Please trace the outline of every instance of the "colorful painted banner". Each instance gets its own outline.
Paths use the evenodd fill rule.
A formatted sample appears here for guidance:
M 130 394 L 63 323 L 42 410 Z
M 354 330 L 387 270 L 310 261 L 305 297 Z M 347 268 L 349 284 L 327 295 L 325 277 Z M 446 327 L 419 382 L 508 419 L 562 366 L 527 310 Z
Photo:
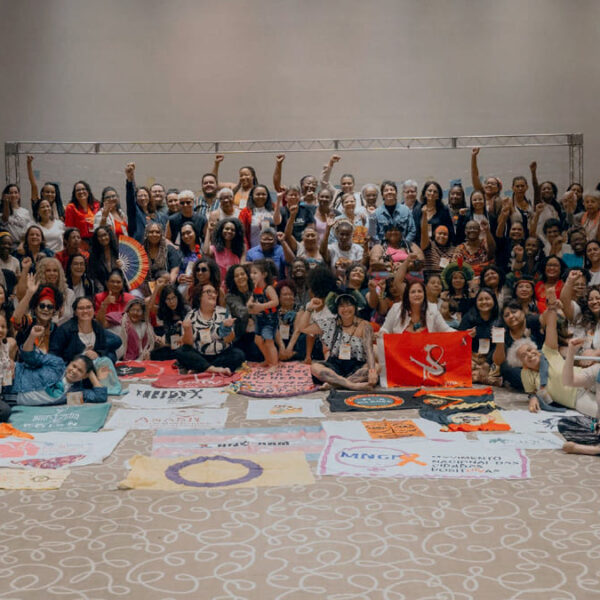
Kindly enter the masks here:
M 9 421 L 13 426 L 22 431 L 33 433 L 42 433 L 56 431 L 81 432 L 96 432 L 104 425 L 111 407 L 111 403 L 102 403 L 100 404 L 68 405 L 48 406 L 15 406 L 11 413 Z
M 118 403 L 130 408 L 147 409 L 189 408 L 191 407 L 220 408 L 227 398 L 227 394 L 217 389 L 158 389 L 150 385 L 130 384 L 127 393 L 118 399 Z
M 472 385 L 471 360 L 471 339 L 467 332 L 384 334 L 382 342 L 385 367 L 382 373 L 382 386 L 387 387 L 426 386 L 468 386 Z
M 147 430 L 156 430 L 164 428 L 193 429 L 214 429 L 223 428 L 227 419 L 228 409 L 191 409 L 158 409 L 146 411 L 135 409 L 117 409 L 106 425 L 106 429 Z
M 346 412 L 357 411 L 370 412 L 378 410 L 398 410 L 417 409 L 424 405 L 421 399 L 413 397 L 417 390 L 414 388 L 407 390 L 388 390 L 368 392 L 352 392 L 337 390 L 332 390 L 327 399 L 331 412 Z
M 321 410 L 322 402 L 320 398 L 282 398 L 278 399 L 256 400 L 249 399 L 246 420 L 286 419 L 289 418 L 323 418 Z
M 129 489 L 172 490 L 177 491 L 195 489 L 218 489 L 244 487 L 310 485 L 315 481 L 303 452 L 288 452 L 282 453 L 229 456 L 218 454 L 166 459 L 136 455 L 129 462 L 131 470 L 126 479 L 118 485 L 120 489 Z
M 361 440 L 368 440 L 372 438 L 369 432 L 369 428 L 374 426 L 365 426 L 370 423 L 378 424 L 384 421 L 372 421 L 346 420 L 344 421 L 322 421 L 321 425 L 328 436 L 337 436 L 348 439 Z M 407 421 L 396 421 L 400 423 L 413 423 L 416 428 L 427 438 L 440 441 L 440 440 L 447 441 L 466 440 L 466 434 L 459 432 L 441 432 L 438 424 L 424 419 L 418 418 Z
M 226 454 L 302 451 L 316 458 L 323 448 L 326 439 L 326 435 L 320 425 L 308 427 L 283 427 L 226 429 L 217 431 L 211 430 L 200 431 L 196 430 L 159 430 L 153 438 L 152 457 L 190 456 L 206 451 L 217 451 Z
M 126 434 L 125 430 L 103 431 L 94 433 L 82 432 L 74 432 L 67 435 L 63 433 L 44 433 L 36 434 L 34 439 L 30 440 L 13 437 L 0 439 L 0 467 L 22 468 L 27 467 L 46 469 L 54 469 L 100 463 L 113 452 L 116 447 Z
M 317 391 L 319 387 L 313 382 L 309 365 L 298 362 L 279 363 L 275 369 L 259 368 L 253 368 L 242 375 L 241 379 L 236 383 L 232 384 L 232 390 L 244 395 L 263 398 L 276 398 L 296 396 Z
M 40 490 L 57 489 L 61 487 L 65 480 L 70 475 L 70 470 L 66 469 L 49 470 L 47 469 L 16 469 L 2 468 L 0 471 L 0 489 L 27 489 Z
M 508 448 L 490 450 L 482 449 L 477 442 L 437 442 L 406 438 L 402 440 L 350 440 L 335 436 L 330 436 L 319 460 L 318 467 L 318 474 L 323 475 L 346 476 L 452 478 L 484 478 L 503 479 L 530 478 L 529 461 L 522 449 Z

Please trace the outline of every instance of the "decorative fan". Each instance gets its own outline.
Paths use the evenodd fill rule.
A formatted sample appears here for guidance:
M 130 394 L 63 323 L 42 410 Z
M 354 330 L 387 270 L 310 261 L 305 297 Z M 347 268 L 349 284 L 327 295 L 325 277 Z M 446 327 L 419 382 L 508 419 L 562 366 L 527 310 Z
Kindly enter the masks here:
M 119 239 L 119 257 L 123 264 L 123 271 L 131 289 L 135 289 L 141 285 L 145 279 L 149 269 L 149 259 L 143 246 L 133 238 L 122 235 Z

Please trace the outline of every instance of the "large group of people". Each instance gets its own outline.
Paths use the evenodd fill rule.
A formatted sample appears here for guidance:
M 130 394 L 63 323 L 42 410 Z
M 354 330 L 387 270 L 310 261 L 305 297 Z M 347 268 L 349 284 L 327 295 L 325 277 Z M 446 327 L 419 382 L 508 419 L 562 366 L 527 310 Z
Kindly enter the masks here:
M 117 360 L 175 360 L 181 371 L 231 374 L 247 360 L 272 369 L 281 361 L 298 360 L 311 364 L 314 379 L 324 385 L 364 391 L 378 384 L 380 367 L 374 340 L 386 333 L 420 333 L 465 330 L 472 338 L 473 382 L 508 386 L 528 393 L 530 411 L 552 401 L 577 408 L 595 418 L 598 408 L 589 386 L 599 368 L 593 359 L 600 354 L 600 190 L 585 191 L 577 181 L 561 192 L 552 181 L 539 182 L 535 161 L 508 185 L 495 175 L 479 177 L 479 148 L 471 151 L 471 193 L 454 181 L 446 193 L 438 181 L 388 180 L 356 186 L 355 174 L 341 174 L 338 187 L 331 183 L 340 156 L 334 154 L 319 174 L 284 183 L 284 154 L 277 155 L 272 180 L 259 179 L 254 167 L 242 167 L 235 182 L 220 181 L 224 155 L 216 155 L 212 171 L 202 175 L 200 194 L 155 183 L 149 187 L 136 184 L 136 164 L 125 165 L 125 206 L 112 182 L 96 196 L 86 181 L 76 181 L 67 200 L 56 182 L 37 184 L 31 155 L 27 159 L 31 208 L 24 207 L 19 186 L 11 183 L 3 189 L 0 222 L 0 380 L 5 400 L 28 404 L 60 404 L 76 389 L 85 401 L 103 401 L 93 363 L 102 357 Z M 131 290 L 119 254 L 119 241 L 124 235 L 139 241 L 148 256 L 149 268 L 145 281 Z M 573 347 L 587 359 L 575 368 Z M 576 395 L 569 390 L 585 381 L 584 392 Z M 11 408 L 3 403 L 4 419 Z

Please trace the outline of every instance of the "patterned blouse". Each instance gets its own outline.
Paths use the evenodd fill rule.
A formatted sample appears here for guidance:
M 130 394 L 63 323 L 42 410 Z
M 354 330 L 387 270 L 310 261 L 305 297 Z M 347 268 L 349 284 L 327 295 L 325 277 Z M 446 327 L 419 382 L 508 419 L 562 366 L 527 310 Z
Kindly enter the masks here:
M 194 346 L 196 350 L 202 354 L 211 355 L 216 355 L 221 353 L 229 347 L 230 343 L 225 341 L 225 337 L 231 332 L 233 328 L 224 325 L 223 321 L 229 318 L 230 316 L 226 308 L 217 306 L 211 318 L 207 320 L 202 315 L 200 309 L 190 311 L 185 318 L 191 321 L 194 340 Z M 205 340 L 207 335 L 202 331 L 208 331 L 210 336 L 210 343 Z

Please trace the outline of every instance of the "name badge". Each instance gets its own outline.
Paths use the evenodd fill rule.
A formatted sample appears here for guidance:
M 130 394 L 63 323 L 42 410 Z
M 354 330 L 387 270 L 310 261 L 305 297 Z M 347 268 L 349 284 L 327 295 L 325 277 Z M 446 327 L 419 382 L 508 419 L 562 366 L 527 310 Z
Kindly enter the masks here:
M 67 395 L 67 405 L 79 405 L 83 404 L 83 393 L 79 391 L 80 392 L 68 392 Z
M 179 335 L 172 335 L 170 339 L 170 343 L 172 351 L 173 350 L 175 350 L 181 347 L 181 336 Z
M 482 354 L 486 354 L 489 352 L 490 348 L 490 340 L 488 339 L 480 339 L 479 342 L 478 353 Z
M 504 328 L 500 327 L 493 327 L 492 330 L 492 342 L 495 343 L 504 343 L 505 339 L 505 332 Z
M 200 342 L 203 344 L 208 344 L 212 342 L 212 339 L 210 329 L 204 329 L 200 330 Z
M 240 199 L 239 204 L 239 208 L 242 209 L 246 208 L 247 204 L 247 199 L 243 198 L 245 199 Z
M 255 330 L 255 323 L 253 318 L 249 318 L 246 330 L 247 333 L 253 333 Z
M 446 267 L 449 264 L 450 260 L 446 257 L 441 257 L 440 260 L 440 266 L 442 269 Z
M 290 326 L 286 324 L 281 324 L 279 328 L 282 339 L 287 340 L 290 338 Z
M 349 343 L 342 343 L 340 347 L 339 358 L 342 360 L 350 360 L 351 358 L 351 347 Z

